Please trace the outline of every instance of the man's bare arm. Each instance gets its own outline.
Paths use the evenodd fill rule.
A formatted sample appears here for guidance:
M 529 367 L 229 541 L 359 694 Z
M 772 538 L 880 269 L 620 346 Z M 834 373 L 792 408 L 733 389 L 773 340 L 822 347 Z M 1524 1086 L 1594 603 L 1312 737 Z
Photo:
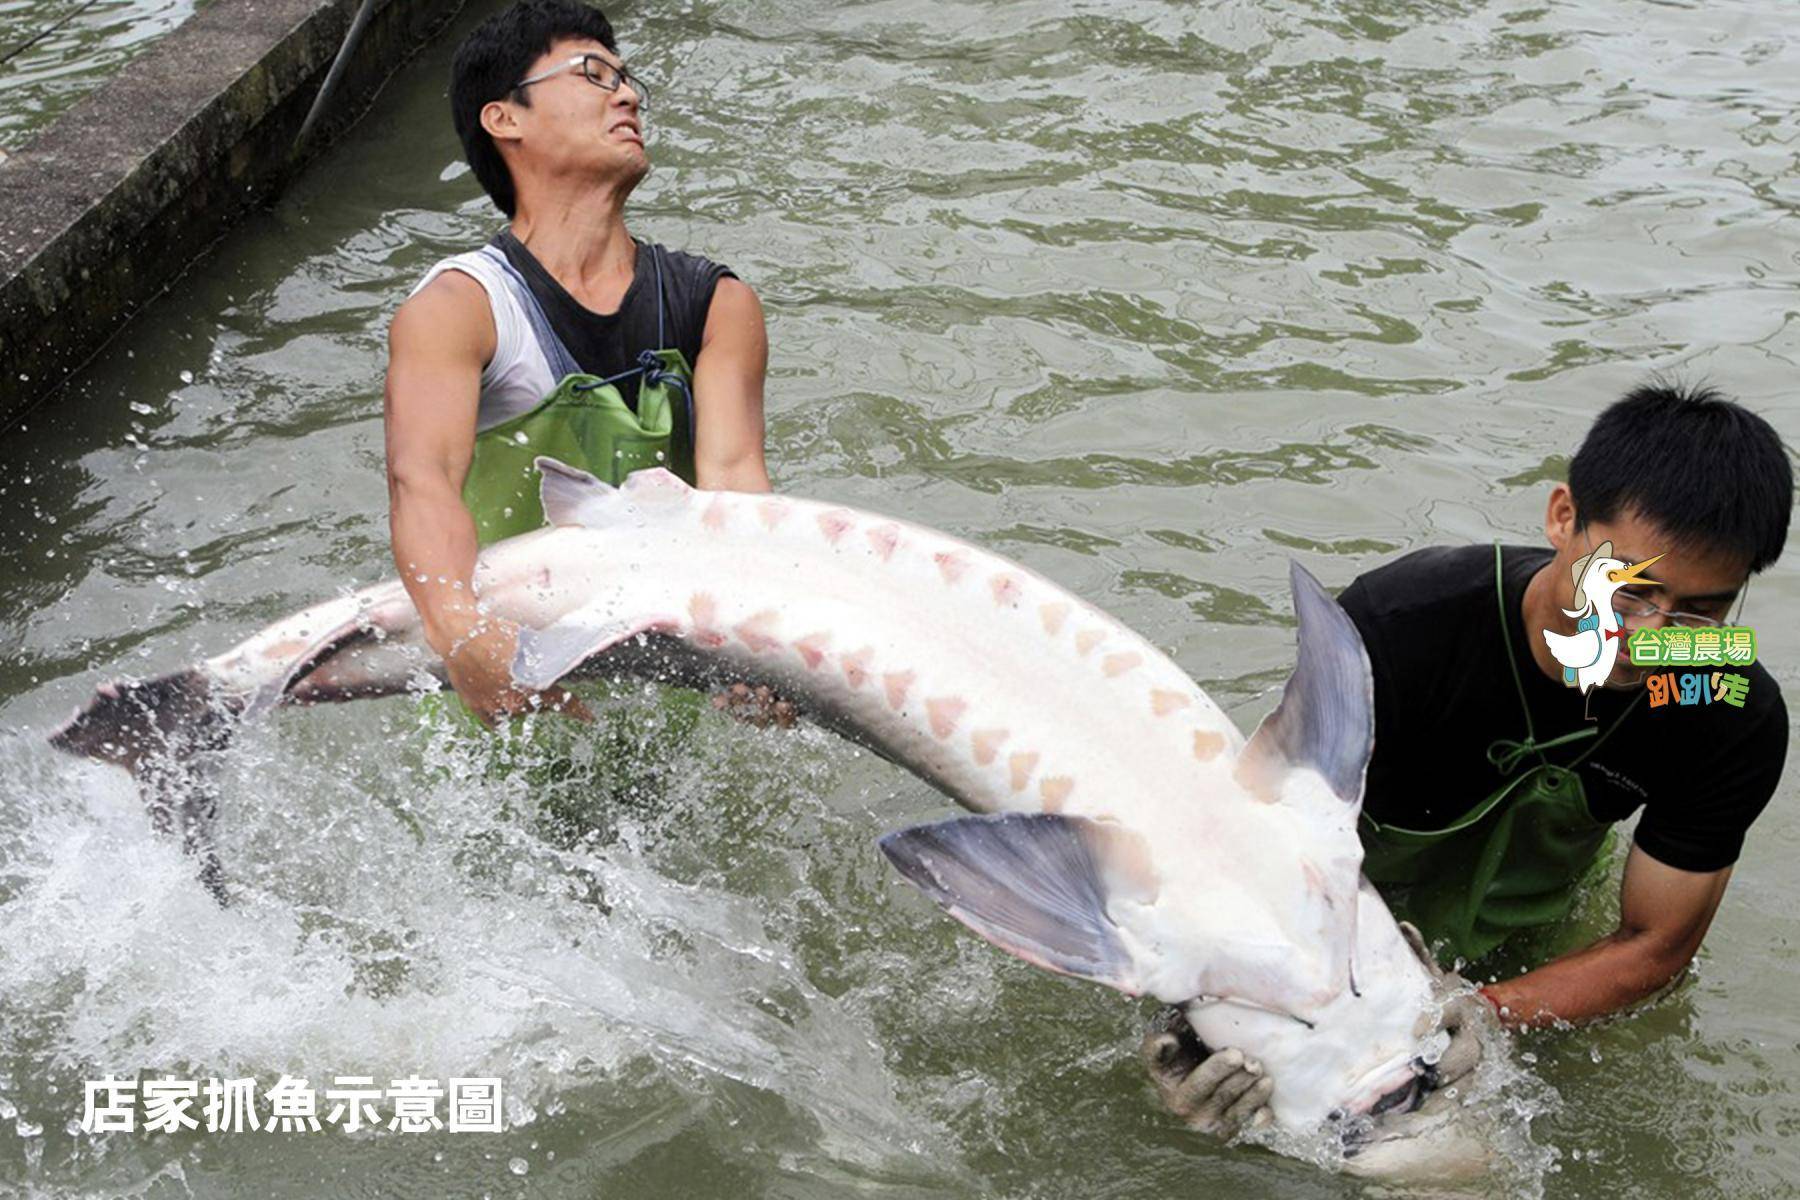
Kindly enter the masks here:
M 765 324 L 761 306 L 752 288 L 733 277 L 719 280 L 710 305 L 694 374 L 696 483 L 704 489 L 758 492 L 771 490 L 764 457 L 764 386 L 768 352 Z
M 1518 977 L 1487 986 L 1485 991 L 1502 1009 L 1502 1021 L 1512 1027 L 1545 1024 L 1557 1019 L 1572 1023 L 1613 1013 L 1655 993 L 1685 968 L 1699 948 L 1721 900 L 1732 869 L 1703 873 L 1683 871 L 1663 864 L 1634 846 L 1630 853 L 1623 880 L 1619 929 L 1601 940 Z
M 478 549 L 475 523 L 461 499 L 461 489 L 472 459 L 482 365 L 492 355 L 495 333 L 482 286 L 458 272 L 445 272 L 400 308 L 390 325 L 390 351 L 385 393 L 386 458 L 392 546 L 396 567 L 423 620 L 429 642 L 440 655 L 447 655 L 454 641 L 466 636 L 476 619 L 471 580 Z
M 538 696 L 513 688 L 510 669 L 518 631 L 505 622 L 483 620 L 476 606 L 472 578 L 478 551 L 476 526 L 460 495 L 472 459 L 482 367 L 495 351 L 495 329 L 482 285 L 458 272 L 445 272 L 401 307 L 391 323 L 385 410 L 391 541 L 396 567 L 420 615 L 429 643 L 444 661 L 452 684 L 471 711 L 488 724 L 503 715 L 544 704 L 585 715 L 579 704 L 558 689 Z

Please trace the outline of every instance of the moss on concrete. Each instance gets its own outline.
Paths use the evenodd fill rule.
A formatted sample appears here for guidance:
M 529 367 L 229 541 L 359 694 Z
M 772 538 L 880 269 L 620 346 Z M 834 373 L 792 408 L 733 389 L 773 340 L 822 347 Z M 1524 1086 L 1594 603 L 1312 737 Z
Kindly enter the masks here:
M 267 202 L 298 170 L 306 155 L 348 124 L 391 72 L 460 7 L 442 0 L 380 0 L 328 113 L 297 154 L 293 142 L 354 15 L 358 0 L 215 0 L 0 164 L 0 423 L 10 424 L 53 390 L 144 305 L 172 284 L 248 209 Z

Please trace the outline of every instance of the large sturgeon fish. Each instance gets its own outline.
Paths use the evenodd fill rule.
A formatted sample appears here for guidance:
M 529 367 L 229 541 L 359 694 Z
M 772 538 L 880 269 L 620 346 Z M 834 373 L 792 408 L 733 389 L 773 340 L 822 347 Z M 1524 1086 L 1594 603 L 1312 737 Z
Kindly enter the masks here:
M 1037 966 L 1178 1005 L 1207 1045 L 1239 1048 L 1263 1062 L 1276 1084 L 1270 1106 L 1282 1127 L 1313 1131 L 1329 1118 L 1406 1110 L 1422 1088 L 1417 1029 L 1433 1008 L 1432 979 L 1361 872 L 1356 824 L 1373 726 L 1370 666 L 1355 627 L 1320 584 L 1296 565 L 1290 572 L 1299 624 L 1299 662 L 1276 709 L 1247 741 L 1217 705 L 1162 652 L 1106 614 L 1018 564 L 937 531 L 849 508 L 781 496 L 699 492 L 661 469 L 637 473 L 616 489 L 550 459 L 539 459 L 548 527 L 486 548 L 475 583 L 486 610 L 523 626 L 515 677 L 536 688 L 574 674 L 636 675 L 695 686 L 723 680 L 769 684 L 821 722 L 913 771 L 977 815 L 892 832 L 880 846 L 908 881 L 985 939 Z M 397 579 L 297 613 L 198 667 L 143 683 L 107 685 L 51 739 L 60 748 L 146 771 L 156 757 L 221 745 L 235 723 L 278 707 L 402 693 L 442 670 Z M 1452 1119 L 1383 1138 L 1381 1122 L 1350 1168 L 1388 1176 L 1463 1167 L 1481 1152 Z

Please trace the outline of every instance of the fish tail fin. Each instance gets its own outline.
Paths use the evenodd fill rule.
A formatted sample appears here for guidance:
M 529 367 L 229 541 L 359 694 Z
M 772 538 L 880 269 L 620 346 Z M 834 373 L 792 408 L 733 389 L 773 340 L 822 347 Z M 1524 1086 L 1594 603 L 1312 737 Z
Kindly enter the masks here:
M 906 879 L 969 928 L 1005 951 L 1050 971 L 1101 982 L 1135 996 L 1143 990 L 1140 971 L 1107 910 L 1109 897 L 1120 888 L 1117 858 L 1122 854 L 1142 860 L 1143 847 L 1133 834 L 1083 818 L 1046 814 L 1011 813 L 955 819 L 901 830 L 881 838 L 881 849 Z
M 217 694 L 206 676 L 195 668 L 144 681 L 117 681 L 101 685 L 87 704 L 47 739 L 60 752 L 123 766 L 133 775 L 154 827 L 162 833 L 179 833 L 185 852 L 199 861 L 198 878 L 222 906 L 229 901 L 213 841 L 212 825 L 217 809 L 217 793 L 209 774 L 195 757 L 225 748 L 234 732 L 243 704 Z
M 533 460 L 540 474 L 540 498 L 547 520 L 554 525 L 610 526 L 628 519 L 634 512 L 686 504 L 694 490 L 673 473 L 660 467 L 634 472 L 617 488 L 589 473 L 543 455 Z
M 185 855 L 197 862 L 196 877 L 222 908 L 231 903 L 214 835 L 218 806 L 218 791 L 215 775 L 204 760 L 173 760 L 138 776 L 140 793 L 150 814 L 152 825 L 160 833 L 178 837 Z
M 160 763 L 183 759 L 202 751 L 221 749 L 229 741 L 242 706 L 217 694 L 206 676 L 194 668 L 144 681 L 116 681 L 101 685 L 89 702 L 48 738 L 51 745 L 62 752 L 121 765 L 141 780 Z

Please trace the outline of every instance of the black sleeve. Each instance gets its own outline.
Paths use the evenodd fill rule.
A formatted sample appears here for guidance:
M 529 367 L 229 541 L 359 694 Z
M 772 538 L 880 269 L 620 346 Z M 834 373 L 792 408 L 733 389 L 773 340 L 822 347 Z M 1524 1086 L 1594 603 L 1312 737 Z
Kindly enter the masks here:
M 1379 619 L 1375 615 L 1368 588 L 1363 577 L 1358 577 L 1339 594 L 1338 601 L 1357 629 L 1369 658 L 1375 685 L 1378 715 L 1382 707 L 1383 682 L 1386 677 L 1391 684 L 1393 668 Z
M 1785 704 L 1777 691 L 1773 702 L 1741 737 L 1713 740 L 1713 750 L 1685 741 L 1673 751 L 1697 756 L 1690 769 L 1669 771 L 1670 791 L 1654 795 L 1647 804 L 1634 836 L 1634 843 L 1657 861 L 1678 869 L 1702 873 L 1720 870 L 1737 862 L 1746 832 L 1771 800 L 1783 770 L 1788 744 L 1789 726 Z M 1775 690 L 1775 680 L 1760 671 L 1754 682 Z M 1750 717 L 1751 713 L 1726 710 L 1721 717 Z
M 690 363 L 696 364 L 712 300 L 718 283 L 723 278 L 739 278 L 729 267 L 700 256 L 691 256 L 688 261 L 691 271 L 685 290 L 687 298 L 687 338 L 694 350 L 688 355 Z
M 1356 626 L 1370 661 L 1374 692 L 1376 744 L 1380 750 L 1384 739 L 1395 740 L 1398 731 L 1403 727 L 1401 673 L 1403 665 L 1396 662 L 1390 651 L 1381 621 L 1376 615 L 1364 577 L 1358 577 L 1338 596 L 1338 601 Z

